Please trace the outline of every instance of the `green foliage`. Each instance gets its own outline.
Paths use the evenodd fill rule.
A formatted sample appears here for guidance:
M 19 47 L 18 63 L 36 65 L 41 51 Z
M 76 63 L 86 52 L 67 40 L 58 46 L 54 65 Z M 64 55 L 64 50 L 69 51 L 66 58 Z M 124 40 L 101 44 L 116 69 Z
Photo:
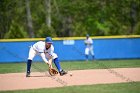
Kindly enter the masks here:
M 137 34 L 140 35 L 140 22 L 138 22 L 136 26 L 134 31 L 136 32 L 133 34 Z
M 47 9 L 45 3 L 46 0 L 29 0 L 33 26 L 33 30 L 35 34 L 35 37 L 45 37 L 49 35 L 50 36 L 56 37 L 75 36 L 85 36 L 86 33 L 88 33 L 92 36 L 99 35 L 119 35 L 136 34 L 140 34 L 140 6 L 140 1 L 138 0 L 72 0 L 74 1 L 68 0 L 51 0 L 51 26 L 49 29 L 46 25 L 47 15 Z M 16 26 L 13 26 L 12 20 L 13 21 L 14 21 L 18 27 L 20 27 L 25 30 L 28 34 L 29 30 L 27 26 L 27 14 L 25 0 L 0 0 L 0 38 L 14 38 L 21 37 L 28 37 L 31 35 L 27 34 L 27 36 L 21 35 L 17 36 L 13 35 L 13 37 L 7 37 L 7 33 L 13 34 L 16 32 L 10 30 L 12 29 L 16 30 Z
M 53 28 L 51 27 L 52 28 L 48 28 L 46 24 L 43 24 L 42 26 L 36 34 L 37 37 L 44 38 L 47 36 L 55 37 L 56 35 L 56 33 L 55 33 Z
M 10 24 L 10 28 L 9 31 L 5 34 L 4 38 L 13 38 L 11 39 L 16 38 L 23 38 L 27 37 L 27 34 L 24 30 L 22 26 L 18 27 L 20 26 L 15 22 L 13 21 L 11 25 Z

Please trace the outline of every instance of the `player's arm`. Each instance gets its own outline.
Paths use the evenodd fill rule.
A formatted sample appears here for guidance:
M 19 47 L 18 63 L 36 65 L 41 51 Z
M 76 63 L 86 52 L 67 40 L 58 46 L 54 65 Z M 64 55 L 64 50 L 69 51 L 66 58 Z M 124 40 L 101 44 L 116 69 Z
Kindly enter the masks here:
M 84 41 L 85 45 L 89 44 L 88 43 L 87 40 Z
M 93 42 L 91 38 L 89 39 L 90 45 L 93 45 Z
M 49 60 L 48 60 L 51 65 L 50 66 L 51 69 L 52 67 L 53 56 L 52 56 L 54 52 L 54 47 L 52 45 L 50 52 L 51 53 L 48 53 L 50 56 Z
M 92 45 L 93 43 L 92 39 L 90 37 L 88 40 L 87 39 L 85 44 L 88 45 Z
M 52 65 L 53 58 L 51 57 L 48 61 L 49 65 L 50 63 L 49 68 L 53 68 Z
M 48 61 L 46 58 L 45 53 L 40 53 L 40 55 L 44 62 L 50 66 L 48 67 L 52 67 L 52 61 L 51 57 Z

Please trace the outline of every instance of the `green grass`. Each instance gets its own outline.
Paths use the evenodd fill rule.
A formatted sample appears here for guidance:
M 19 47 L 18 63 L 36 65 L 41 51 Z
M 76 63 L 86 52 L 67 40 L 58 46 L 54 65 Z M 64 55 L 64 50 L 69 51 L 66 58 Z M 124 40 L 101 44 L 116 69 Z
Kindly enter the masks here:
M 98 60 L 90 62 L 81 61 L 69 62 L 61 62 L 61 65 L 63 69 L 68 70 L 76 70 L 91 69 L 96 69 L 111 68 L 125 68 L 136 67 L 140 67 L 140 59 L 134 59 L 132 60 Z M 25 72 L 26 70 L 26 63 L 1 63 L 0 66 L 0 73 L 12 73 Z M 32 67 L 32 71 L 46 71 L 48 68 L 48 66 L 43 62 L 33 62 Z
M 1 91 L 0 93 L 140 93 L 140 82 L 137 82 L 133 83 L 125 83 L 109 84 L 105 84 L 91 85 L 75 86 L 62 87 L 58 88 L 46 88 L 38 89 L 24 90 L 8 91 Z

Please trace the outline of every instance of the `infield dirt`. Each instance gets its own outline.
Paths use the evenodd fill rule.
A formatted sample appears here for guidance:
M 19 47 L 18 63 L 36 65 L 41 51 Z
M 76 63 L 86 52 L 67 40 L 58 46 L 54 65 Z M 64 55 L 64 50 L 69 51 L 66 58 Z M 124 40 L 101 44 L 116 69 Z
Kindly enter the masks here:
M 64 76 L 56 75 L 58 76 L 51 76 L 47 73 L 49 72 L 35 72 L 31 73 L 31 77 L 26 78 L 25 75 L 25 73 L 14 73 L 4 74 L 0 74 L 0 91 L 13 90 L 33 89 L 43 88 L 58 87 L 68 86 L 77 85 L 83 85 L 100 84 L 114 83 L 129 82 L 135 82 L 140 81 L 140 68 L 119 68 L 115 69 L 101 69 L 81 70 L 69 71 L 69 73 L 72 73 L 72 76 L 71 76 L 68 74 Z

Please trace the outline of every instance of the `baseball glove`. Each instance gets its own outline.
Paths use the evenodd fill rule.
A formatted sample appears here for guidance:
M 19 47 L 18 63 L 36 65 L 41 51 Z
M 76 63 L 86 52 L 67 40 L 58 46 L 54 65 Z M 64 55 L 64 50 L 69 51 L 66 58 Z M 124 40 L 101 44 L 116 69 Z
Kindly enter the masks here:
M 53 68 L 49 68 L 49 74 L 52 76 L 56 75 L 57 73 L 58 75 L 58 71 L 57 70 Z

